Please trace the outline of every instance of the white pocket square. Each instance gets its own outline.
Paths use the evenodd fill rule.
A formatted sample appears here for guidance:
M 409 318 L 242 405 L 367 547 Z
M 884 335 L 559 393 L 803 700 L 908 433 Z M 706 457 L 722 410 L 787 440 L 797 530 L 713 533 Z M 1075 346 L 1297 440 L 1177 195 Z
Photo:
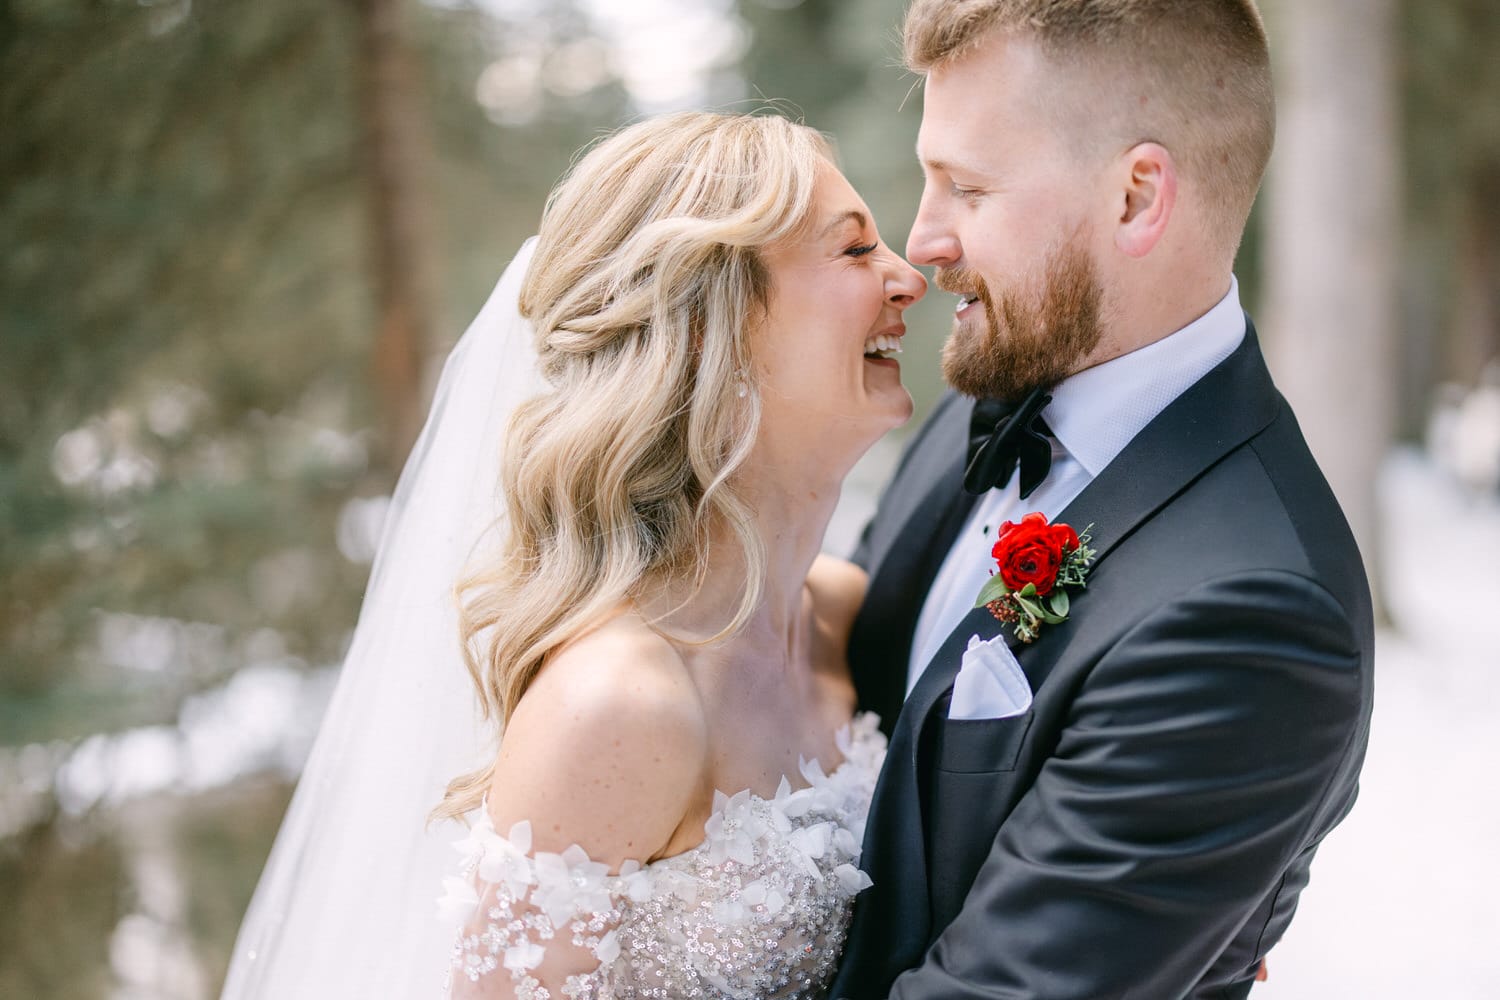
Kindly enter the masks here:
M 970 639 L 954 684 L 948 715 L 949 720 L 988 720 L 1008 718 L 1024 713 L 1032 704 L 1032 693 L 1028 680 L 1002 635 L 987 641 L 976 635 Z

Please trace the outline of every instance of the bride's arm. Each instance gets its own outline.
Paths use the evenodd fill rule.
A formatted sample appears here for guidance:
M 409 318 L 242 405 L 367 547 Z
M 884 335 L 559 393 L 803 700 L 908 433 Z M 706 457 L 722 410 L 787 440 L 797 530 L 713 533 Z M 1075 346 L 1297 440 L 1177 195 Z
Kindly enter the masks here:
M 841 630 L 840 634 L 829 636 L 837 639 L 841 647 L 847 643 L 848 634 L 868 586 L 868 573 L 855 563 L 823 553 L 816 558 L 808 573 L 807 586 L 812 595 L 819 619 L 831 630 Z
M 473 978 L 456 968 L 451 996 L 465 1000 L 509 1000 L 529 978 L 559 996 L 568 976 L 592 973 L 612 946 L 575 946 L 575 931 L 553 923 L 594 922 L 596 929 L 581 936 L 596 940 L 608 932 L 609 914 L 620 890 L 619 880 L 605 877 L 630 860 L 647 861 L 665 849 L 698 794 L 707 753 L 707 732 L 699 702 L 679 657 L 667 642 L 643 629 L 633 629 L 616 621 L 552 657 L 519 703 L 505 731 L 486 807 L 495 832 L 474 884 L 480 899 L 463 932 L 473 954 L 488 953 L 497 967 Z M 497 902 L 514 916 L 492 919 Z M 524 933 L 515 930 L 517 919 L 530 925 Z M 505 947 L 490 946 L 505 935 Z

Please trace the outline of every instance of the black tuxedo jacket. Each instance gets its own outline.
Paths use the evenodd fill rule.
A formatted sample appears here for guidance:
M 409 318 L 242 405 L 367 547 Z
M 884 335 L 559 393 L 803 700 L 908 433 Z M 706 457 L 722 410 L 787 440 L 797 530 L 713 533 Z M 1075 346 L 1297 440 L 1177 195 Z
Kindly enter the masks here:
M 929 586 L 973 503 L 960 487 L 971 403 L 950 393 L 910 444 L 855 557 L 872 573 L 870 589 L 851 636 L 849 653 L 862 708 L 880 712 L 892 740 L 870 814 L 861 864 L 875 884 L 860 895 L 833 997 L 917 1000 L 1164 1000 L 1245 997 L 1261 958 L 1287 927 L 1317 845 L 1353 805 L 1372 703 L 1373 612 L 1361 560 L 1344 518 L 1267 371 L 1252 327 L 1238 350 L 1161 412 L 1057 518 L 1080 530 L 1092 523 L 1097 556 L 1084 590 L 1072 592 L 1071 618 L 1026 646 L 1010 640 L 1035 695 L 1025 715 L 1000 720 L 948 721 L 947 704 L 968 638 L 999 636 L 1004 627 L 982 608 L 971 613 L 949 637 L 903 704 L 913 627 Z

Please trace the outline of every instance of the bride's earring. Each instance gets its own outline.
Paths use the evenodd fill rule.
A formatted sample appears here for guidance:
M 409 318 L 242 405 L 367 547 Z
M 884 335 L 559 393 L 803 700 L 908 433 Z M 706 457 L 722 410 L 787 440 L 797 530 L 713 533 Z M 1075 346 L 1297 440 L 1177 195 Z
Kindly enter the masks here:
M 742 369 L 736 373 L 734 381 L 735 393 L 736 397 L 743 399 L 749 395 L 749 385 Z

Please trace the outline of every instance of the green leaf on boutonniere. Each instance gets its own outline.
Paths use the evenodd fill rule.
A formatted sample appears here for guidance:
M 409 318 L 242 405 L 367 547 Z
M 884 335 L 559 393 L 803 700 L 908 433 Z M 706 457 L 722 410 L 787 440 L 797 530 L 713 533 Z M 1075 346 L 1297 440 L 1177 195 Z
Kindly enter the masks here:
M 1069 613 L 1070 607 L 1070 600 L 1066 592 L 1060 588 L 1056 588 L 1052 593 L 1049 600 L 1050 607 L 1054 614 L 1060 616 L 1065 619 Z
M 998 573 L 991 576 L 980 592 L 975 604 L 975 608 L 984 607 L 1008 594 L 1009 592 L 1002 577 Z
M 1016 603 L 1027 613 L 1033 618 L 1045 621 L 1048 613 L 1036 602 L 1020 595 L 1025 594 L 1023 591 L 1015 595 Z
M 1067 620 L 1066 615 L 1059 615 L 1043 603 L 1042 608 L 1043 613 L 1041 617 L 1044 622 L 1048 624 L 1061 624 Z
M 1022 590 L 1018 592 L 1018 597 L 1023 598 L 1035 598 L 1039 595 L 1037 589 L 1034 583 L 1027 583 Z

